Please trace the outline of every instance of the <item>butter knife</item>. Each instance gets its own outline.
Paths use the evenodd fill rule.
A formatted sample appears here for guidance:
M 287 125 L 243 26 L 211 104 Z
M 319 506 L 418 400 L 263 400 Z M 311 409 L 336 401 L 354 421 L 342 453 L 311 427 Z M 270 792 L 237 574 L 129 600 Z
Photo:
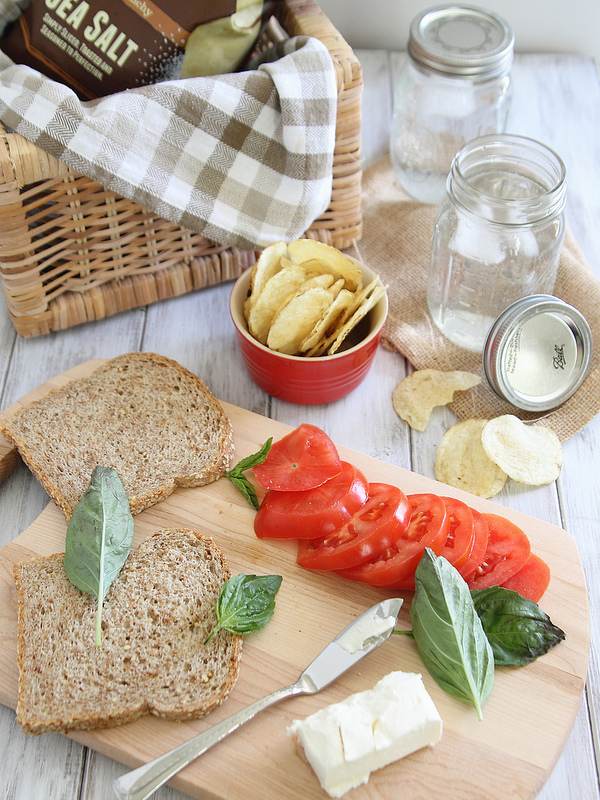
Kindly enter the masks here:
M 293 684 L 275 691 L 197 735 L 175 748 L 140 767 L 124 774 L 113 782 L 114 793 L 121 800 L 145 800 L 179 771 L 266 708 L 287 698 L 298 695 L 316 694 L 334 681 L 359 661 L 386 641 L 392 633 L 403 601 L 400 597 L 383 601 L 371 607 L 350 624 L 329 644 L 320 653 Z

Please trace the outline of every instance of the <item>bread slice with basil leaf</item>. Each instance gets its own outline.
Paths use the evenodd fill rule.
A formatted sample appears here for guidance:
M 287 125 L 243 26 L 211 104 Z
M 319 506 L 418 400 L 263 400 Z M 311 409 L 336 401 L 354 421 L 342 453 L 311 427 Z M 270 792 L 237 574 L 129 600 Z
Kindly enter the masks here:
M 66 576 L 62 553 L 17 563 L 14 568 L 18 602 L 18 651 L 19 681 L 17 719 L 26 731 L 34 733 L 108 727 L 125 723 L 148 713 L 178 721 L 205 716 L 224 701 L 237 680 L 242 646 L 242 637 L 223 630 L 205 642 L 217 622 L 216 607 L 222 584 L 231 576 L 227 564 L 214 541 L 191 529 L 160 530 L 134 549 L 105 598 L 102 619 L 102 647 L 95 646 L 95 599 L 73 587 Z
M 132 513 L 136 514 L 169 496 L 175 488 L 201 486 L 220 478 L 229 467 L 233 453 L 232 428 L 223 408 L 201 380 L 176 362 L 153 353 L 130 353 L 110 360 L 88 377 L 76 380 L 22 409 L 5 421 L 1 430 L 17 447 L 22 458 L 68 518 L 87 487 L 91 473 L 97 465 L 115 468 L 121 477 L 128 496 Z

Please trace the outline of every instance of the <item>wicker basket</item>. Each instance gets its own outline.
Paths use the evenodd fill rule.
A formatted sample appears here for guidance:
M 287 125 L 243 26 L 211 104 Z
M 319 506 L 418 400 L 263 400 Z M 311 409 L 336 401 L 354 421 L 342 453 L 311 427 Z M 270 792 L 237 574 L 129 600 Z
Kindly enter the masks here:
M 255 261 L 255 252 L 221 247 L 198 234 L 157 217 L 135 203 L 106 190 L 98 183 L 79 175 L 17 134 L 7 134 L 0 128 L 0 275 L 11 320 L 20 335 L 34 336 L 69 327 L 236 278 L 241 272 Z M 353 52 L 313 0 L 284 0 L 281 5 L 281 22 L 290 35 L 304 34 L 319 38 L 328 48 L 335 64 L 338 88 L 338 110 L 330 208 L 308 229 L 309 236 L 345 249 L 361 235 L 360 184 L 360 105 L 362 82 L 360 65 Z

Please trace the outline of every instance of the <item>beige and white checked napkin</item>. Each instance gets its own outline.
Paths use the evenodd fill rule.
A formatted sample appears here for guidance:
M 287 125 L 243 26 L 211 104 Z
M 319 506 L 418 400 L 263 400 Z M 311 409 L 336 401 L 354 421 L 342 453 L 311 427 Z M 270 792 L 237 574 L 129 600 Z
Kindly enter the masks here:
M 104 187 L 137 202 L 162 217 L 200 233 L 220 244 L 248 249 L 278 241 L 298 238 L 327 207 L 331 196 L 337 98 L 334 66 L 325 45 L 313 38 L 296 37 L 276 44 L 263 63 L 254 70 L 228 75 L 167 81 L 82 103 L 71 89 L 24 65 L 15 65 L 0 50 L 0 121 L 76 171 L 102 183 Z M 28 0 L 0 0 L 0 26 L 17 17 L 20 9 Z

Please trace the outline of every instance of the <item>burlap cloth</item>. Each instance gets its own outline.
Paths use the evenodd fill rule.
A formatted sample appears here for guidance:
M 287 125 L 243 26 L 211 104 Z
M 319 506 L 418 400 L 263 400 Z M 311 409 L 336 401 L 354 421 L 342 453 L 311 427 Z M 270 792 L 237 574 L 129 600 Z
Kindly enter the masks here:
M 450 342 L 439 332 L 428 313 L 426 302 L 426 286 L 436 208 L 410 201 L 395 184 L 390 163 L 386 158 L 365 172 L 363 195 L 364 235 L 359 245 L 361 255 L 366 264 L 379 273 L 388 287 L 390 310 L 383 336 L 385 345 L 404 354 L 415 368 L 460 369 L 482 374 L 482 383 L 473 390 L 460 393 L 450 407 L 459 419 L 492 417 L 507 413 L 515 414 L 523 419 L 544 418 L 544 425 L 553 429 L 562 441 L 573 435 L 593 418 L 600 409 L 600 346 L 594 349 L 590 374 L 575 395 L 556 410 L 537 416 L 517 409 L 499 398 L 488 385 L 483 375 L 481 355 L 464 350 Z M 554 294 L 571 304 L 584 314 L 591 326 L 594 342 L 600 343 L 600 283 L 594 278 L 576 242 L 567 233 L 562 253 Z

